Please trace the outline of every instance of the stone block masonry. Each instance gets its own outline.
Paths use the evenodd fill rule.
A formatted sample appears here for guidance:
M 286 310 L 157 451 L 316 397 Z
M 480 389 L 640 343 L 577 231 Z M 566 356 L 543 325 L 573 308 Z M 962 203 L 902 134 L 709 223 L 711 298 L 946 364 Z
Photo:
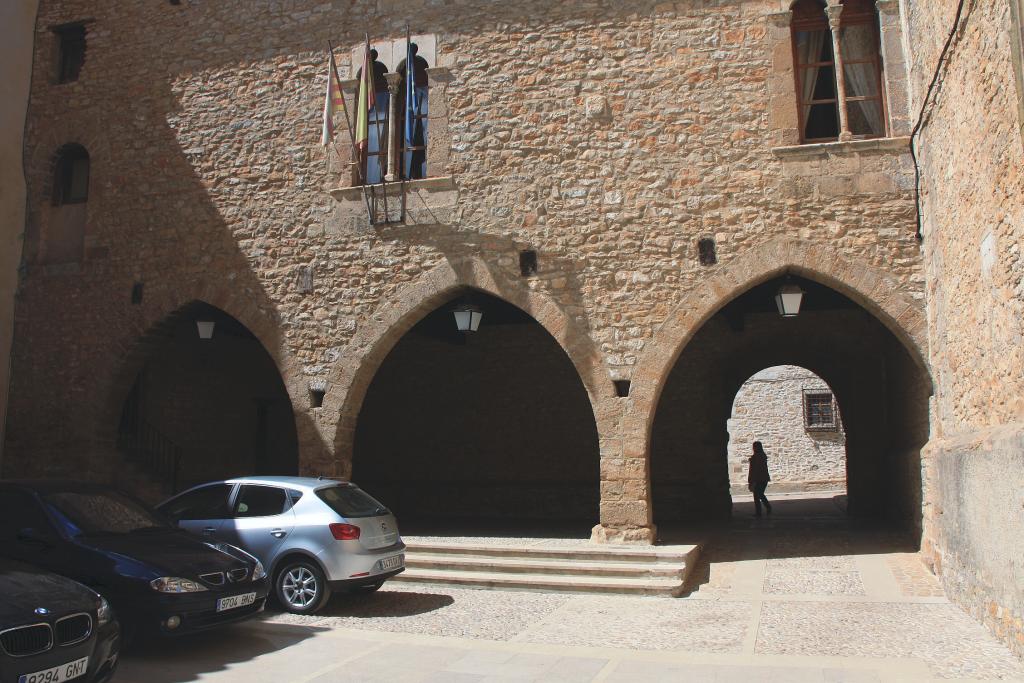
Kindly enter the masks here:
M 250 330 L 273 358 L 289 393 L 298 431 L 300 471 L 348 475 L 362 398 L 389 350 L 415 322 L 468 286 L 486 290 L 526 310 L 559 342 L 583 380 L 597 426 L 601 489 L 599 538 L 648 542 L 654 538 L 649 491 L 649 425 L 672 360 L 702 321 L 738 293 L 794 268 L 852 296 L 918 354 L 922 353 L 924 274 L 914 233 L 913 170 L 905 144 L 848 143 L 819 146 L 807 160 L 776 152 L 794 124 L 795 107 L 776 109 L 775 87 L 793 77 L 776 1 L 737 0 L 703 3 L 402 2 L 341 4 L 299 0 L 283 3 L 155 3 L 116 7 L 94 0 L 44 1 L 40 10 L 26 146 L 29 245 L 46 242 L 52 154 L 69 140 L 87 147 L 92 163 L 82 258 L 59 267 L 40 263 L 29 249 L 18 305 L 7 474 L 106 472 L 117 464 L 110 447 L 141 340 L 173 312 L 197 298 L 221 308 Z M 367 26 L 382 40 L 400 38 L 407 24 L 436 39 L 429 167 L 446 181 L 412 189 L 410 224 L 370 229 L 341 188 L 350 183 L 344 156 L 319 146 L 326 43 L 358 45 Z M 58 86 L 49 77 L 55 25 L 86 19 L 87 56 L 78 81 Z M 528 247 L 538 253 L 538 270 L 528 278 L 519 274 L 518 253 Z M 719 264 L 700 265 L 696 240 L 713 237 Z M 321 407 L 310 401 L 310 382 L 327 388 Z M 629 397 L 616 397 L 612 379 L 632 381 Z M 141 281 L 145 299 L 133 306 L 129 292 Z
M 926 269 L 930 351 L 935 386 L 931 442 L 924 452 L 926 497 L 924 550 L 948 593 L 1024 656 L 1024 593 L 1020 565 L 1024 552 L 1024 488 L 1021 484 L 1024 414 L 1024 265 L 1020 255 L 1024 232 L 1024 146 L 1018 102 L 1024 83 L 1015 79 L 1014 61 L 1021 62 L 1020 45 L 1010 38 L 1020 28 L 1007 3 L 911 1 L 905 3 L 909 42 L 915 46 L 910 66 L 915 108 L 924 111 L 915 145 L 921 165 L 921 215 Z M 954 24 L 960 7 L 960 24 Z

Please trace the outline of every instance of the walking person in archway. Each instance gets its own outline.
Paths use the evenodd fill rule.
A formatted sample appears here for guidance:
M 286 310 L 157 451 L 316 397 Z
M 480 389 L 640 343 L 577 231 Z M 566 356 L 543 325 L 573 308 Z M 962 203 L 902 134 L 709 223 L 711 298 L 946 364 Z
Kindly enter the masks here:
M 761 507 L 763 502 L 768 515 L 771 515 L 772 507 L 765 494 L 770 478 L 766 453 L 760 441 L 754 441 L 753 446 L 753 453 L 749 460 L 748 479 L 748 487 L 754 496 L 755 517 L 762 517 Z

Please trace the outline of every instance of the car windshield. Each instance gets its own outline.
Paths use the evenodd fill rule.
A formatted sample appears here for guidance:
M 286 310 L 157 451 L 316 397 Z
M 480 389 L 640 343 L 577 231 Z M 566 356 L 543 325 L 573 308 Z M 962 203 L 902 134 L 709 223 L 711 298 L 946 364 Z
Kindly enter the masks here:
M 327 504 L 330 508 L 343 517 L 368 517 L 389 514 L 388 509 L 379 502 L 355 486 L 333 486 L 316 490 L 316 495 Z
M 166 522 L 139 504 L 126 497 L 114 492 L 102 491 L 65 491 L 46 494 L 43 498 L 74 535 L 121 534 L 163 531 L 171 528 Z

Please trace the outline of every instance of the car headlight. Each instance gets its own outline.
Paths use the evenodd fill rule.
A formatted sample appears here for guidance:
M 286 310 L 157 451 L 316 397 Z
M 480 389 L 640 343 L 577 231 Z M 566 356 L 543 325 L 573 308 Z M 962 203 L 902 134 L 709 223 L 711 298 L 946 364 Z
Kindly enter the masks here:
M 107 600 L 101 596 L 97 595 L 96 609 L 97 613 L 97 625 L 101 627 L 111 622 L 113 618 L 112 610 Z
M 265 570 L 261 562 L 257 560 L 254 567 L 252 575 L 252 580 L 255 581 L 265 578 L 267 575 Z
M 150 583 L 151 587 L 158 592 L 167 593 L 190 593 L 207 591 L 207 588 L 195 581 L 178 577 L 163 577 L 152 580 Z

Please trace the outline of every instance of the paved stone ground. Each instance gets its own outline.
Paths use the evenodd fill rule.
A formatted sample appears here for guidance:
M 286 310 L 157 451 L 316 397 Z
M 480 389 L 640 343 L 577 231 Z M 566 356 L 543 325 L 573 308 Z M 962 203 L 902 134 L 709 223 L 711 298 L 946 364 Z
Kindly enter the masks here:
M 392 583 L 374 595 L 337 596 L 322 615 L 302 617 L 270 612 L 261 620 L 198 638 L 143 645 L 126 656 L 116 680 L 128 683 L 169 683 L 183 681 L 627 681 L 769 681 L 860 682 L 900 680 L 1024 680 L 1024 665 L 982 627 L 944 598 L 936 580 L 918 560 L 903 536 L 849 522 L 826 495 L 813 500 L 777 500 L 775 517 L 759 521 L 749 517 L 749 503 L 738 501 L 736 520 L 726 528 L 695 530 L 662 529 L 665 542 L 693 542 L 695 533 L 709 540 L 685 598 L 673 599 L 474 590 Z M 517 544 L 549 542 L 514 540 Z

